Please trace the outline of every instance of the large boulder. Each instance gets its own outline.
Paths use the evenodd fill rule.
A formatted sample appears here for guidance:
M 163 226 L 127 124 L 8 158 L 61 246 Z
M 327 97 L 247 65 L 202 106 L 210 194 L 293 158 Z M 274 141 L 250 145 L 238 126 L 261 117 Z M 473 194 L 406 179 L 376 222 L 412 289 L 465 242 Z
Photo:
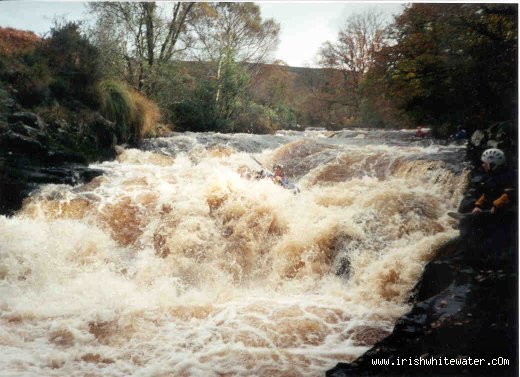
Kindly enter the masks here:
M 98 170 L 87 168 L 89 160 L 110 158 L 115 156 L 114 147 L 115 143 L 114 136 L 113 124 L 95 113 L 84 118 L 80 117 L 72 121 L 58 120 L 47 125 L 38 115 L 27 111 L 10 113 L 2 113 L 4 121 L 0 121 L 0 214 L 10 214 L 19 209 L 23 200 L 29 193 L 40 185 L 49 183 L 74 185 L 85 182 L 102 173 Z
M 101 156 L 104 158 L 115 158 L 115 146 L 117 142 L 115 130 L 115 124 L 109 121 L 105 118 L 98 114 L 92 120 L 88 125 L 88 132 L 87 137 L 90 138 Z
M 20 209 L 24 198 L 26 197 L 40 185 L 50 183 L 75 185 L 88 182 L 93 178 L 102 174 L 102 170 L 74 164 L 48 167 L 36 165 L 28 165 L 23 158 L 18 158 L 10 156 L 7 160 L 0 160 L 0 166 L 2 163 L 10 165 L 8 169 L 0 169 L 0 214 L 11 214 Z
M 9 124 L 9 129 L 14 132 L 27 137 L 41 141 L 44 141 L 48 139 L 48 138 L 45 132 L 40 129 L 37 129 L 29 126 L 19 121 L 18 122 Z

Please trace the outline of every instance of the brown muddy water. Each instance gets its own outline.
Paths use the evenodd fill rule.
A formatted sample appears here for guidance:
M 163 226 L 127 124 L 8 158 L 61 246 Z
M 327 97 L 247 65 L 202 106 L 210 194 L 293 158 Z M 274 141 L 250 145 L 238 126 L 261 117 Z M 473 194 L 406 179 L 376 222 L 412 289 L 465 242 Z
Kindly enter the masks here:
M 83 186 L 46 185 L 26 200 L 21 211 L 13 217 L 0 217 L 0 369 L 3 376 L 321 376 L 339 361 L 351 361 L 391 332 L 396 319 L 408 310 L 407 299 L 427 263 L 442 245 L 458 234 L 446 213 L 456 208 L 469 178 L 464 163 L 464 147 L 414 140 L 410 131 L 356 131 L 337 132 L 287 132 L 269 136 L 250 135 L 186 134 L 146 141 L 141 150 L 127 149 L 115 161 L 94 165 L 106 173 Z M 276 161 L 285 165 L 288 176 L 302 191 L 297 196 L 268 180 L 248 179 L 248 172 L 259 169 L 251 155 L 269 167 Z

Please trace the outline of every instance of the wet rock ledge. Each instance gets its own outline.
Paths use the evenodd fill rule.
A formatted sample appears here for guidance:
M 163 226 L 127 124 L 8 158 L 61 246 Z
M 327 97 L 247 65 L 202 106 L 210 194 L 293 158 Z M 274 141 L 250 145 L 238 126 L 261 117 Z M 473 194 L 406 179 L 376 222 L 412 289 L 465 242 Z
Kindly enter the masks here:
M 96 113 L 91 114 L 88 119 L 79 119 L 75 122 L 60 120 L 47 124 L 37 114 L 19 109 L 13 100 L 3 98 L 0 104 L 0 215 L 11 215 L 21 207 L 23 199 L 41 184 L 53 183 L 74 185 L 85 182 L 102 173 L 102 171 L 88 168 L 88 163 L 92 161 L 113 158 L 115 154 L 114 149 L 113 124 Z
M 465 221 L 461 222 L 460 236 L 445 246 L 425 268 L 422 278 L 415 288 L 411 300 L 414 305 L 411 311 L 398 320 L 391 335 L 381 341 L 352 363 L 340 363 L 325 374 L 331 377 L 382 376 L 518 376 L 518 215 L 515 211 L 502 219 L 501 223 L 484 231 Z M 496 138 L 488 132 L 478 131 L 480 137 L 468 144 L 468 158 L 477 164 L 481 151 L 489 147 L 503 147 L 511 156 L 516 167 L 516 146 L 512 145 L 511 149 L 497 143 Z M 480 172 L 475 167 L 472 174 L 471 184 L 459 210 L 464 213 L 471 208 L 474 200 L 474 188 L 481 178 Z M 470 359 L 486 359 L 479 365 L 468 365 Z M 448 359 L 458 359 L 460 365 L 445 365 Z M 389 365 L 375 365 L 376 360 L 386 361 Z M 433 360 L 437 360 L 437 364 L 425 365 Z M 511 137 L 506 140 L 517 140 Z

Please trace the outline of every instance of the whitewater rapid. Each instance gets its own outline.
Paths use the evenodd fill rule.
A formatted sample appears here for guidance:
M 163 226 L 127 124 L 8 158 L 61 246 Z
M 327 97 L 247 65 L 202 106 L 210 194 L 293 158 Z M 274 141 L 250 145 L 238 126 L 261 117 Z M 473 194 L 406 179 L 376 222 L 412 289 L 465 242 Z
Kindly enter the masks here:
M 146 141 L 142 150 L 125 149 L 115 161 L 94 165 L 105 173 L 83 186 L 45 185 L 25 201 L 22 210 L 13 217 L 0 217 L 0 368 L 3 376 L 319 376 L 342 360 L 350 362 L 392 331 L 395 320 L 409 309 L 407 300 L 424 267 L 440 247 L 458 234 L 446 212 L 456 209 L 468 180 L 461 147 L 410 142 L 396 135 L 397 142 L 383 142 L 393 134 L 359 137 L 355 134 L 296 133 L 268 136 L 203 134 L 179 134 L 171 138 Z M 266 180 L 251 179 L 250 174 L 259 168 L 251 155 L 269 167 L 276 161 L 284 164 L 289 178 L 301 188 L 299 196 Z

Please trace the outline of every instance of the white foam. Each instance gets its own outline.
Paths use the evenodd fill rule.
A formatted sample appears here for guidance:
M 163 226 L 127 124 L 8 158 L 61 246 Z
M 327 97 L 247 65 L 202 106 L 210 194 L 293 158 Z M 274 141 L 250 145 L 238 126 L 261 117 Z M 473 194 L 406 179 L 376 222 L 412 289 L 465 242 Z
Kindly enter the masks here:
M 98 183 L 76 188 L 48 185 L 30 199 L 18 216 L 0 219 L 0 364 L 7 375 L 83 376 L 88 374 L 108 376 L 217 375 L 320 375 L 340 361 L 352 360 L 391 330 L 395 320 L 408 309 L 406 301 L 424 266 L 440 246 L 456 235 L 445 212 L 458 202 L 465 178 L 455 176 L 438 164 L 425 166 L 406 159 L 422 150 L 416 146 L 406 149 L 386 146 L 348 147 L 349 151 L 363 153 L 363 162 L 375 155 L 410 164 L 406 169 L 395 168 L 379 179 L 371 173 L 325 184 L 315 179 L 326 169 L 337 169 L 332 164 L 303 172 L 306 189 L 297 196 L 267 180 L 247 180 L 236 173 L 241 166 L 257 169 L 247 154 L 230 150 L 223 156 L 198 148 L 195 154 L 185 153 L 167 161 L 150 153 L 133 150 L 121 161 L 96 165 L 106 172 Z M 335 275 L 342 265 L 350 267 L 347 275 Z M 265 151 L 257 157 L 268 160 L 274 151 Z M 346 150 L 337 149 L 338 158 Z

